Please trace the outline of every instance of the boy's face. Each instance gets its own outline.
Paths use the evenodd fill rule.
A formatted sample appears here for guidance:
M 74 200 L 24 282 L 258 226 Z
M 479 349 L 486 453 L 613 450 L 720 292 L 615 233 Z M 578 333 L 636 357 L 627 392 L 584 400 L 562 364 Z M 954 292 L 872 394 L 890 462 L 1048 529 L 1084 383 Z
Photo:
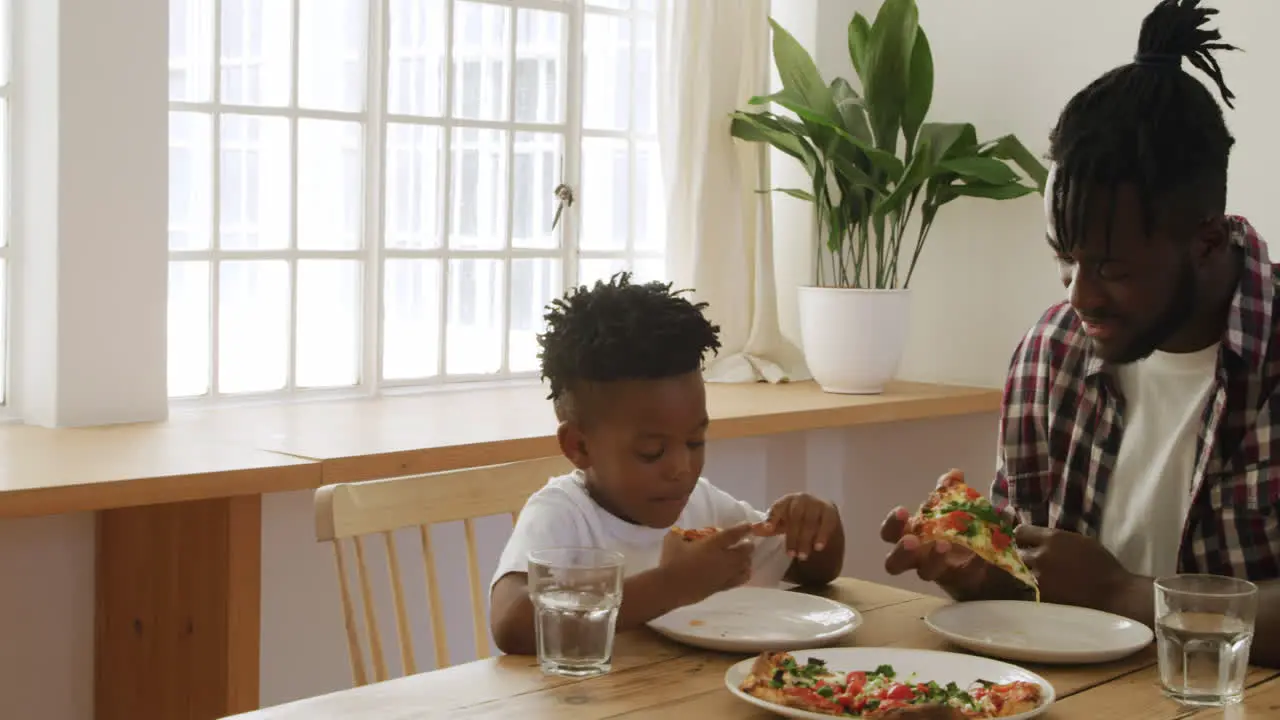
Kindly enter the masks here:
M 573 421 L 563 423 L 559 437 L 564 454 L 579 468 L 587 471 L 593 498 L 612 514 L 635 524 L 658 528 L 670 527 L 678 519 L 700 476 L 704 462 L 705 435 L 708 423 L 704 383 L 700 372 L 656 380 L 631 380 L 597 384 L 590 388 L 583 426 Z

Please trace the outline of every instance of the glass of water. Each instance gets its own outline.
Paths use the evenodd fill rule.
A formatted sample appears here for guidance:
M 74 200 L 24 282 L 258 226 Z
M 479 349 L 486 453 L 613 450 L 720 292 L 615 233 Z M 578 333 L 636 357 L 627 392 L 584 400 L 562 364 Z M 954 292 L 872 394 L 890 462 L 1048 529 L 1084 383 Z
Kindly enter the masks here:
M 1238 703 L 1242 700 L 1257 611 L 1257 587 L 1248 581 L 1217 575 L 1191 574 L 1158 579 L 1155 584 L 1155 612 L 1159 670 L 1164 693 L 1184 704 L 1203 706 L 1222 706 Z
M 534 608 L 538 661 L 544 673 L 579 677 L 603 674 L 610 671 L 617 616 L 622 597 L 624 558 L 621 553 L 593 548 L 555 548 L 530 552 L 528 564 L 528 587 Z

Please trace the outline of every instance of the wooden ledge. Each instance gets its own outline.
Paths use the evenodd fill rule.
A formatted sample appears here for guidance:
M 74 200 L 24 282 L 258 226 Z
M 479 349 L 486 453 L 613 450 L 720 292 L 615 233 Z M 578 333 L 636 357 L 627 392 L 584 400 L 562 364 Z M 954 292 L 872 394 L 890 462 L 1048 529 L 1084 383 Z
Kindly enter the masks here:
M 543 385 L 453 389 L 372 399 L 265 405 L 176 413 L 164 423 L 77 429 L 48 429 L 25 426 L 0 427 L 0 517 L 41 515 L 308 489 L 324 484 L 513 461 L 556 454 L 555 420 Z M 900 382 L 878 396 L 826 395 L 811 381 L 786 385 L 709 384 L 712 439 L 723 439 L 998 411 L 1000 390 Z

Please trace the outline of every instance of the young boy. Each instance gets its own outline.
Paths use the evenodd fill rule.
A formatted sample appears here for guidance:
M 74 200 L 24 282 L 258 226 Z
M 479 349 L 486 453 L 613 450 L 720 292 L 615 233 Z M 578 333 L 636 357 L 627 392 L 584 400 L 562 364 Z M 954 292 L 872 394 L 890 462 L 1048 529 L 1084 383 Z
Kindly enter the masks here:
M 546 316 L 547 332 L 540 337 L 542 375 L 549 383 L 559 426 L 557 435 L 562 452 L 577 468 L 573 473 L 552 479 L 528 500 L 504 551 L 491 585 L 491 629 L 499 649 L 510 654 L 535 654 L 534 612 L 526 589 L 528 552 L 548 547 L 585 546 L 617 550 L 625 556 L 625 583 L 617 628 L 630 629 L 675 609 L 744 583 L 773 587 L 783 579 L 804 585 L 825 585 L 838 576 L 843 560 L 843 530 L 835 505 L 799 492 L 779 499 L 765 515 L 701 479 L 708 418 L 701 368 L 705 352 L 719 349 L 718 328 L 702 315 L 706 303 L 694 305 L 663 283 L 633 284 L 625 273 L 587 289 L 584 285 L 552 303 Z M 706 539 L 686 543 L 668 530 L 674 525 L 689 529 L 716 527 L 724 530 Z

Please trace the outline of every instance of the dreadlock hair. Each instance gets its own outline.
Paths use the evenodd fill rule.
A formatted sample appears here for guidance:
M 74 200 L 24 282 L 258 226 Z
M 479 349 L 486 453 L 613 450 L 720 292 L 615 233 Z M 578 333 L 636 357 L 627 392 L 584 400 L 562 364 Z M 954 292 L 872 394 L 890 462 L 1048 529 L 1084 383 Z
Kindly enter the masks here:
M 1136 189 L 1145 233 L 1149 234 L 1173 209 L 1198 214 L 1197 221 L 1225 213 L 1228 154 L 1234 142 L 1225 125 L 1222 110 L 1207 88 L 1181 68 L 1183 58 L 1213 81 L 1228 107 L 1235 95 L 1227 88 L 1213 51 L 1238 49 L 1220 41 L 1220 31 L 1202 28 L 1218 10 L 1200 7 L 1200 0 L 1161 0 L 1142 23 L 1135 60 L 1101 76 L 1069 100 L 1051 134 L 1050 158 L 1058 167 L 1051 193 L 1051 212 L 1058 252 L 1069 252 L 1083 241 L 1091 193 L 1101 193 L 1109 207 L 1106 226 L 1108 247 L 1117 185 L 1130 184 Z
M 598 280 L 593 287 L 580 286 L 551 302 L 545 315 L 546 331 L 538 337 L 542 376 L 549 384 L 558 419 L 565 420 L 582 412 L 573 398 L 585 389 L 582 385 L 624 380 L 668 378 L 700 370 L 706 352 L 715 353 L 720 348 L 719 328 L 704 317 L 705 302 L 693 303 L 681 296 L 685 291 L 673 291 L 670 283 L 652 282 L 633 285 L 630 273 L 617 273 L 607 282 Z

